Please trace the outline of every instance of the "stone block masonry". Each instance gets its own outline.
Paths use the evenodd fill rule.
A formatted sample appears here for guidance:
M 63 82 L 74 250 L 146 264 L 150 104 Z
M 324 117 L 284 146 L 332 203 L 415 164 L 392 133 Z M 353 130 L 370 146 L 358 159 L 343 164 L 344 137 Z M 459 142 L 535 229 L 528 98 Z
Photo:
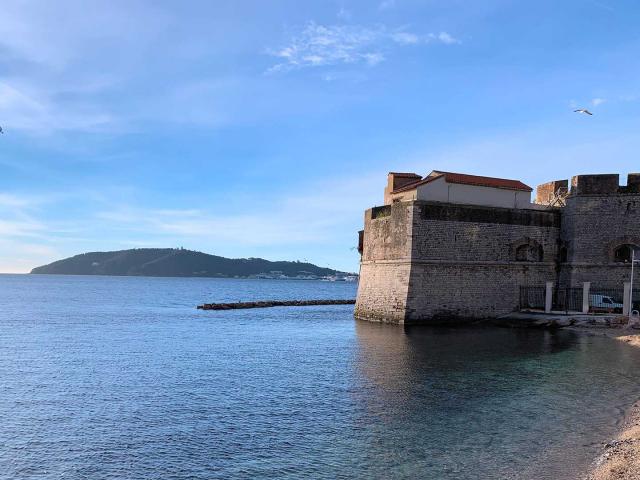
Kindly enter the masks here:
M 447 323 L 492 318 L 515 311 L 519 306 L 519 287 L 523 285 L 543 286 L 550 281 L 557 287 L 581 287 L 584 282 L 591 282 L 592 288 L 620 286 L 629 279 L 630 266 L 625 256 L 631 248 L 640 248 L 640 174 L 630 174 L 626 186 L 618 185 L 618 175 L 577 175 L 570 180 L 557 180 L 540 186 L 536 197 L 541 204 L 531 204 L 530 208 L 505 208 L 414 200 L 401 201 L 366 211 L 363 237 L 360 277 L 355 313 L 357 318 L 398 324 Z M 570 186 L 571 190 L 563 207 L 542 206 L 558 189 Z
M 513 311 L 519 301 L 519 285 L 523 283 L 537 283 L 555 275 L 557 240 L 560 225 L 558 212 L 446 204 L 431 202 L 414 201 L 397 203 L 386 207 L 387 211 L 381 217 L 379 209 L 367 210 L 365 217 L 365 228 L 359 287 L 355 313 L 357 318 L 394 323 L 455 322 L 463 320 L 486 318 Z M 542 255 L 541 261 L 533 264 L 525 258 L 520 261 L 516 258 L 522 246 L 529 252 L 531 246 Z

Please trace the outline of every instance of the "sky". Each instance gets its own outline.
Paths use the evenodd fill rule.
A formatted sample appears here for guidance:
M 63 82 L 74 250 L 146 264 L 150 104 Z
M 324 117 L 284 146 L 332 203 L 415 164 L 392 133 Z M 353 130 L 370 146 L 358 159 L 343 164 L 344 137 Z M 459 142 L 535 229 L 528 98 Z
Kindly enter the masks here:
M 635 0 L 518 0 L 228 1 L 31 1 L 3 0 L 0 18 L 0 195 L 0 272 L 28 272 L 31 268 L 83 252 L 148 247 L 182 247 L 224 256 L 306 261 L 347 271 L 358 271 L 357 231 L 362 228 L 364 210 L 382 203 L 387 171 L 426 173 L 434 169 L 519 179 L 531 186 L 584 173 L 620 173 L 623 185 L 629 172 L 639 172 L 640 134 L 640 4 Z M 572 113 L 578 106 L 590 109 L 593 117 Z

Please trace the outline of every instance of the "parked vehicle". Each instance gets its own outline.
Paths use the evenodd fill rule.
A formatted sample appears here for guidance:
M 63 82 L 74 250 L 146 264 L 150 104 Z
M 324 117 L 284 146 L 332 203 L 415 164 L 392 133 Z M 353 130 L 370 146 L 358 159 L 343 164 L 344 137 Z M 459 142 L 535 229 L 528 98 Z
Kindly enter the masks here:
M 610 296 L 598 294 L 589 295 L 589 303 L 591 311 L 602 311 L 610 313 L 621 313 L 623 308 L 623 304 L 617 302 Z

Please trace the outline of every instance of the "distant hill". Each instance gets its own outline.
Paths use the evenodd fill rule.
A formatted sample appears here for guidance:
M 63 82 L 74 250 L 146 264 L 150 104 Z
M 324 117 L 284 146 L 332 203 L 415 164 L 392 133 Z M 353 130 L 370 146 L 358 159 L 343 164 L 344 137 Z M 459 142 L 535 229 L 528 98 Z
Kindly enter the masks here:
M 281 275 L 289 277 L 339 275 L 343 273 L 332 269 L 319 267 L 310 263 L 286 261 L 270 261 L 259 258 L 233 259 L 182 249 L 162 249 L 142 248 L 108 252 L 92 252 L 78 255 L 35 268 L 30 272 L 34 274 L 102 275 L 137 276 L 205 277 L 246 277 L 279 272 L 275 276 Z

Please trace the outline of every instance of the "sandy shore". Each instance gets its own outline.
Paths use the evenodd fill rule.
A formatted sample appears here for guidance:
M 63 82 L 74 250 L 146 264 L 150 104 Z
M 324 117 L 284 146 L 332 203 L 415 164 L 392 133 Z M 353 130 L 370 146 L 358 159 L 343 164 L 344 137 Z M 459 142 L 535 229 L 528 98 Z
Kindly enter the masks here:
M 593 471 L 586 476 L 584 480 L 623 480 L 640 479 L 640 401 L 631 407 L 621 431 L 616 439 L 607 444 L 604 452 L 597 462 Z M 636 347 L 640 347 L 640 334 L 632 334 L 626 329 L 618 329 L 609 328 L 605 329 L 590 330 L 589 333 L 606 335 Z

